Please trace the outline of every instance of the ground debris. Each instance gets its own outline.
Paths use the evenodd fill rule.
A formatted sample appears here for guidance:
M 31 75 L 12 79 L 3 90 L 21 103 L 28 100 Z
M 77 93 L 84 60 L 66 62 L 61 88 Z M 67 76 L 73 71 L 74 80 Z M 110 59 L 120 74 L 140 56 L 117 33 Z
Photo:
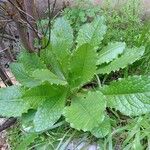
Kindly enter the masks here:
M 9 145 L 7 141 L 6 135 L 6 131 L 2 131 L 4 132 L 0 132 L 0 150 L 10 150 Z M 0 125 L 2 125 L 6 120 L 7 119 L 1 118 L 0 119 Z

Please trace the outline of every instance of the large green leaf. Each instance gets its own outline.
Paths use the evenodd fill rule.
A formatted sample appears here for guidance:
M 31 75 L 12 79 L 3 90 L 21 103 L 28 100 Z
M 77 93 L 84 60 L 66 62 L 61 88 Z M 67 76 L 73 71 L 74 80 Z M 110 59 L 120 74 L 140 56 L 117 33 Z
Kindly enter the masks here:
M 72 101 L 71 106 L 66 107 L 64 111 L 64 116 L 66 117 L 66 121 L 70 123 L 71 127 L 72 127 L 79 130 L 88 131 L 90 131 L 94 128 L 99 126 L 98 125 L 104 120 L 105 115 L 104 111 L 106 107 L 106 99 L 104 95 L 100 92 L 90 92 L 86 95 L 81 95 L 72 99 Z
M 46 65 L 42 61 L 36 54 L 30 54 L 25 52 L 21 52 L 21 53 L 18 58 L 18 62 L 14 63 L 11 64 L 10 67 L 12 71 L 12 72 L 17 80 L 19 82 L 23 85 L 27 87 L 33 87 L 38 85 L 41 84 L 41 81 L 35 79 L 31 76 L 32 72 L 36 70 L 37 69 L 46 69 Z
M 105 20 L 104 17 L 96 17 L 94 21 L 90 23 L 88 23 L 82 26 L 80 30 L 79 31 L 78 36 L 76 42 L 77 40 L 78 46 L 76 47 L 78 47 L 85 43 L 88 43 L 95 47 L 96 47 L 100 44 L 103 39 L 104 34 L 105 35 L 107 28 L 105 24 Z
M 55 55 L 56 58 L 59 63 L 64 74 L 67 74 L 67 68 L 69 64 L 70 55 L 70 51 L 73 43 L 73 31 L 68 21 L 63 18 L 60 18 L 56 19 L 56 20 L 54 24 L 53 29 L 51 33 L 51 40 L 52 50 Z
M 80 87 L 91 80 L 93 77 L 96 71 L 96 61 L 97 55 L 95 50 L 88 44 L 84 44 L 75 51 L 74 52 L 71 58 L 70 68 L 69 81 L 71 88 Z
M 21 87 L 17 86 L 13 86 L 11 87 L 0 89 L 0 114 L 1 116 L 10 117 L 19 117 L 23 114 L 22 113 L 28 112 L 26 111 L 30 108 L 30 104 L 28 102 L 24 101 L 23 102 L 22 96 L 25 92 L 25 89 Z
M 38 109 L 35 115 L 34 122 L 35 130 L 38 132 L 47 130 L 51 128 L 58 120 L 62 114 L 63 110 L 65 106 L 65 100 L 66 100 L 65 98 L 66 94 L 64 93 L 61 95 L 58 94 L 58 95 L 54 97 L 52 97 L 45 101 Z
M 65 87 L 53 85 L 47 84 L 45 84 L 28 90 L 26 92 L 23 96 L 22 99 L 27 102 L 30 103 L 30 108 L 37 109 L 37 111 L 35 114 L 34 120 L 33 121 L 34 125 L 34 129 L 38 132 L 43 131 L 49 128 L 58 120 L 62 113 L 65 103 L 65 97 L 62 96 L 66 93 L 66 89 L 63 88 Z M 30 124 L 32 128 L 32 124 L 30 120 Z
M 112 61 L 113 59 L 117 58 L 119 54 L 122 54 L 125 48 L 126 44 L 122 42 L 116 42 L 114 43 L 110 43 L 105 47 L 98 53 L 98 58 L 97 65 L 100 65 L 104 63 L 108 63 Z
M 31 111 L 31 110 L 27 113 L 23 115 L 23 123 L 24 127 L 28 128 L 29 127 L 30 131 L 34 131 L 35 130 L 38 132 L 43 131 L 49 128 L 58 120 L 62 113 L 62 111 L 65 105 L 65 101 L 66 91 L 67 91 L 63 86 L 59 86 L 47 84 L 46 84 L 27 90 L 26 92 L 23 96 L 23 100 L 30 103 L 31 108 L 33 109 L 35 109 Z M 37 112 L 33 111 L 36 109 L 37 109 Z
M 108 100 L 108 107 L 111 107 L 116 109 L 123 113 L 123 114 L 131 116 L 135 116 L 143 114 L 150 112 L 150 77 L 146 76 L 135 76 L 133 77 L 129 77 L 126 79 L 120 79 L 120 80 L 116 82 L 112 82 L 109 86 L 104 86 L 101 91 L 103 92 L 103 94 L 107 96 Z
M 15 73 L 15 76 L 17 80 L 18 81 L 23 85 L 30 88 L 33 87 L 39 86 L 40 85 L 47 81 L 48 82 L 51 84 L 64 85 L 65 85 L 68 83 L 64 80 L 58 78 L 60 77 L 58 77 L 50 71 L 47 69 L 37 69 L 35 70 L 31 73 L 27 73 L 23 64 L 19 63 L 14 63 L 11 68 L 13 69 L 13 73 Z
M 64 80 L 62 80 L 57 77 L 57 76 L 47 69 L 38 69 L 34 71 L 32 75 L 32 77 L 35 77 L 33 78 L 42 82 L 46 82 L 47 80 L 50 84 L 65 85 L 68 83 Z
M 60 86 L 54 86 L 47 84 L 33 88 L 29 89 L 25 89 L 21 87 L 15 86 L 3 89 L 0 90 L 0 115 L 10 117 L 17 117 L 22 115 L 22 113 L 26 113 L 28 110 L 29 109 L 34 108 L 38 108 L 44 101 L 49 100 L 50 100 L 55 97 L 59 99 L 60 95 L 62 95 L 64 92 L 64 87 Z
M 60 55 L 62 54 L 63 56 L 63 52 L 70 51 L 71 48 L 73 43 L 73 30 L 70 25 L 68 21 L 63 18 L 60 18 L 56 19 L 56 20 L 53 27 L 51 38 L 51 43 L 53 47 L 56 51 L 57 54 Z
M 138 60 L 143 56 L 145 49 L 144 47 L 139 47 L 141 48 L 126 49 L 124 53 L 118 58 L 106 65 L 99 66 L 98 71 L 97 69 L 97 74 L 108 74 L 112 72 L 110 71 L 117 71 L 122 68 L 123 69 L 129 65 L 134 63 L 134 62 Z

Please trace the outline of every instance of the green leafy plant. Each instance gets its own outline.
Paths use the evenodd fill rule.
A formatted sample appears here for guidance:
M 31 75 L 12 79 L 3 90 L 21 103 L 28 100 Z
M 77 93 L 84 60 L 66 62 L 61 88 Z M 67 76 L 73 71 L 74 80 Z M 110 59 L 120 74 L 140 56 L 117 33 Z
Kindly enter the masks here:
M 81 25 L 83 25 L 83 24 L 88 22 L 92 19 L 95 18 L 99 13 L 100 15 L 100 6 L 93 6 L 93 4 L 90 0 L 86 0 L 78 1 L 80 0 L 75 0 L 74 3 L 75 3 L 73 7 L 69 8 L 65 8 L 63 12 L 62 13 L 63 16 L 68 20 L 70 24 L 73 28 L 75 30 L 75 34 L 79 30 Z
M 150 76 L 134 76 L 121 79 L 112 82 L 108 85 L 104 85 L 99 88 L 100 84 L 90 85 L 94 79 L 100 75 L 117 71 L 120 69 L 132 64 L 143 56 L 145 49 L 144 47 L 138 47 L 128 48 L 124 42 L 118 42 L 108 43 L 108 45 L 101 50 L 100 46 L 107 29 L 104 18 L 99 16 L 97 16 L 93 21 L 82 26 L 79 31 L 76 39 L 74 42 L 73 31 L 68 21 L 63 18 L 59 18 L 55 20 L 52 31 L 50 44 L 44 49 L 40 51 L 40 55 L 22 52 L 18 58 L 18 62 L 12 64 L 11 67 L 13 73 L 20 84 L 6 88 L 0 90 L 0 115 L 7 117 L 21 117 L 22 123 L 25 129 L 29 132 L 38 132 L 40 133 L 55 128 L 59 123 L 65 119 L 70 125 L 73 128 L 79 130 L 88 131 L 97 137 L 105 137 L 111 130 L 110 117 L 105 108 L 113 108 L 119 111 L 124 115 L 129 116 L 135 116 L 145 114 L 150 112 Z M 47 39 L 43 38 L 42 43 L 44 47 L 47 43 Z
M 150 58 L 149 53 L 149 22 L 148 24 L 146 20 L 142 20 L 144 19 L 142 13 L 144 8 L 142 2 L 138 0 L 118 1 L 107 0 L 103 2 L 101 6 L 99 5 L 95 6 L 91 5 L 90 1 L 86 0 L 88 1 L 76 1 L 76 7 L 66 8 L 62 14 L 64 17 L 68 19 L 71 25 L 75 30 L 76 32 L 74 33 L 77 33 L 80 28 L 80 26 L 87 22 L 88 22 L 98 14 L 105 16 L 106 19 L 107 31 L 103 41 L 100 47 L 104 47 L 110 42 L 121 41 L 125 42 L 128 46 L 129 47 L 133 47 L 133 45 L 140 47 L 141 45 L 145 46 L 146 50 L 145 51 L 144 58 L 140 61 L 139 62 L 134 64 L 132 67 L 128 68 L 128 72 L 130 75 L 135 74 L 149 74 L 149 62 Z
M 103 42 L 107 44 L 110 41 L 115 41 L 117 40 L 126 42 L 129 46 L 137 45 L 138 37 L 139 39 L 142 29 L 143 31 L 143 26 L 144 22 L 142 22 L 141 17 L 142 9 L 142 5 L 141 1 L 137 0 L 119 1 L 114 1 L 108 0 L 105 2 L 104 10 L 103 8 L 102 13 L 106 18 L 107 22 L 106 22 L 108 27 L 108 31 Z
M 146 74 L 149 75 L 150 71 L 150 36 L 149 38 L 150 32 L 150 21 L 146 21 L 143 27 L 143 29 L 140 37 L 138 41 L 139 46 L 140 45 L 144 45 L 145 47 L 145 53 L 142 60 L 141 61 L 141 62 L 139 66 L 141 67 L 139 67 L 142 73 L 142 74 Z

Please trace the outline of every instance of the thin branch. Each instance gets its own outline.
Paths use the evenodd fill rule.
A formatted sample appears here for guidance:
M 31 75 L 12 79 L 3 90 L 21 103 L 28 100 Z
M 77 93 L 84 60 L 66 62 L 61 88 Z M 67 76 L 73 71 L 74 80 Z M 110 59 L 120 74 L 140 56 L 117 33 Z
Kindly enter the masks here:
M 11 80 L 5 71 L 1 64 L 0 65 L 0 76 L 3 82 L 6 86 L 12 86 L 13 84 Z
M 10 35 L 4 35 L 0 34 L 0 38 L 1 38 L 14 41 L 15 43 L 16 41 L 17 40 Z
M 36 21 L 34 17 L 33 19 L 33 16 L 32 16 L 24 11 L 25 10 L 18 8 L 21 7 L 22 9 L 22 5 L 19 4 L 17 0 L 17 5 L 18 3 L 19 7 L 17 6 L 12 2 L 10 1 L 12 0 L 8 0 L 9 3 L 15 7 L 18 11 L 19 12 L 20 12 L 26 16 L 29 17 L 35 21 Z
M 48 11 L 49 21 L 47 30 L 45 34 L 49 31 L 49 36 L 47 44 L 43 47 L 41 48 L 44 49 L 49 45 L 49 44 L 51 40 L 51 33 L 52 23 L 51 25 L 52 18 L 55 8 L 57 0 L 54 1 L 53 6 L 52 13 L 51 11 L 50 0 L 48 0 Z
M 1 50 L 0 49 L 0 53 L 4 52 L 4 51 L 8 50 L 9 47 L 7 47 L 5 48 Z
M 0 127 L 0 132 L 1 132 L 9 128 L 16 123 L 17 119 L 15 118 L 10 118 L 6 120 Z
M 35 33 L 38 38 L 40 39 L 38 32 L 32 25 L 28 20 L 27 17 L 28 17 L 34 21 L 35 24 L 36 22 L 35 18 L 26 12 L 22 9 L 18 8 L 20 7 L 22 8 L 22 6 L 18 3 L 16 3 L 20 6 L 18 7 L 13 3 L 9 0 L 8 0 L 18 11 L 21 15 L 22 19 L 23 17 L 24 22 L 26 22 L 31 28 Z

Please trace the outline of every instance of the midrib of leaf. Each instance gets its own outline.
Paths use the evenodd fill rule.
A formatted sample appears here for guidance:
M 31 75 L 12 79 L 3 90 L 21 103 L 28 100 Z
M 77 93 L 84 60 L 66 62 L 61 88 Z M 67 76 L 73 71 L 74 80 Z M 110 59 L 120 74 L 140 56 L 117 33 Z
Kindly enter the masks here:
M 82 67 L 83 65 L 82 70 L 82 75 L 85 69 L 86 60 L 88 59 L 86 59 L 87 57 L 87 50 L 86 48 L 86 58 L 84 59 L 83 63 Z
M 109 52 L 110 52 L 115 48 L 113 47 L 108 50 L 110 51 L 106 51 L 102 54 L 99 56 L 103 56 Z M 115 58 L 114 57 L 114 59 L 115 59 Z
M 39 97 L 43 99 L 53 98 L 58 97 L 62 94 L 58 94 L 60 95 L 50 96 L 52 95 L 46 96 L 42 96 L 38 95 L 37 97 L 37 95 L 29 96 L 21 97 L 24 98 L 26 99 L 27 98 L 32 98 Z
M 13 98 L 9 99 L 8 97 L 8 100 L 0 99 L 0 101 L 9 102 L 19 102 L 23 101 L 22 97 L 15 97 L 17 98 Z
M 54 65 L 53 63 L 54 67 L 55 68 L 53 68 L 56 73 L 62 80 L 66 80 L 63 73 L 62 74 L 62 69 L 59 61 L 58 60 L 58 59 L 54 51 L 53 50 L 53 46 L 51 49 L 51 53 L 53 58 L 52 59 L 54 62 L 53 61 Z M 61 70 L 61 71 L 60 72 L 60 70 Z
M 85 68 L 86 60 L 88 59 L 86 59 L 88 54 L 87 53 L 88 50 L 87 49 L 86 47 L 86 56 L 82 62 L 82 63 L 81 67 L 82 65 L 81 69 L 80 73 L 81 71 L 81 75 L 83 75 Z M 80 75 L 79 80 L 81 77 Z M 81 84 L 80 87 L 82 86 Z
M 1 99 L 0 102 L 2 100 L 4 102 L 19 102 L 23 102 L 23 99 L 21 98 L 17 98 L 17 100 L 14 98 L 10 100 L 4 100 L 4 101 Z

